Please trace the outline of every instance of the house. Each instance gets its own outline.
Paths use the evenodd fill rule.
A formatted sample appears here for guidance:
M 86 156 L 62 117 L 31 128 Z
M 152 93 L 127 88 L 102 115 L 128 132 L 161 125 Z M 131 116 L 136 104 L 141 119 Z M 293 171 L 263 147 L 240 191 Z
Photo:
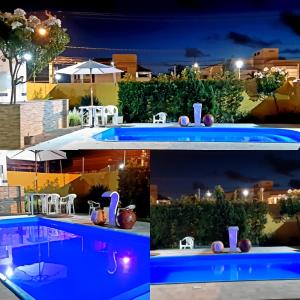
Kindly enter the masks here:
M 8 60 L 3 57 L 2 52 L 0 52 L 0 103 L 10 103 L 11 91 L 11 83 L 10 78 L 9 65 Z M 17 85 L 17 89 L 16 91 L 17 95 L 16 98 L 18 102 L 23 102 L 27 100 L 27 96 L 26 83 L 22 83 Z M 19 77 L 23 77 L 23 81 L 26 82 L 26 63 L 23 63 L 20 68 L 18 75 Z

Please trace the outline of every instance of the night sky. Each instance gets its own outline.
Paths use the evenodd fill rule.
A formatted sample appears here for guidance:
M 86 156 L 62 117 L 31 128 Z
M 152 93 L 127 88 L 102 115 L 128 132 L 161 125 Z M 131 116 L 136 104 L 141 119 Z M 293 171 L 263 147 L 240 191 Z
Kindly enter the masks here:
M 265 0 L 221 1 L 217 0 L 201 1 L 192 0 L 136 1 L 117 0 L 97 1 L 82 1 L 78 4 L 74 2 L 72 6 L 63 1 L 44 1 L 36 2 L 8 1 L 1 3 L 1 11 L 10 10 L 20 7 L 33 11 L 48 9 L 53 11 L 58 17 L 62 18 L 64 27 L 67 27 L 71 37 L 71 45 L 106 48 L 116 48 L 112 51 L 66 50 L 65 55 L 83 56 L 93 58 L 110 57 L 112 53 L 137 53 L 141 64 L 157 72 L 165 71 L 174 64 L 191 65 L 194 61 L 194 54 L 201 66 L 222 62 L 227 58 L 236 57 L 247 57 L 260 48 L 265 47 L 280 47 L 282 57 L 291 58 L 300 58 L 300 0 Z M 119 49 L 133 49 L 127 51 Z
M 151 151 L 151 184 L 157 184 L 159 189 L 159 194 L 175 199 L 179 197 L 183 194 L 195 194 L 194 183 L 201 188 L 203 193 L 208 190 L 212 191 L 216 185 L 220 184 L 226 191 L 231 191 L 238 187 L 243 188 L 251 188 L 253 184 L 260 180 L 273 180 L 276 188 L 281 189 L 296 188 L 300 188 L 300 155 L 299 151 Z

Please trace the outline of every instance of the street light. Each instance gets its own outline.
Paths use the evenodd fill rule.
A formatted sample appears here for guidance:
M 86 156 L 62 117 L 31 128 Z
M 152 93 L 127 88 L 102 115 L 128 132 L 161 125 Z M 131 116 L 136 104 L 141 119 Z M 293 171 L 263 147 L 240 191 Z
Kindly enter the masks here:
M 62 75 L 60 74 L 55 74 L 55 78 L 57 82 L 62 78 Z
M 41 28 L 38 28 L 38 34 L 42 36 L 45 36 L 47 34 L 47 30 L 43 27 L 39 27 Z
M 26 61 L 30 61 L 32 58 L 32 54 L 30 53 L 25 53 L 23 56 L 23 57 Z
M 193 68 L 199 68 L 199 64 L 196 62 L 193 64 Z
M 235 63 L 236 67 L 238 70 L 238 77 L 240 81 L 241 78 L 241 68 L 243 67 L 244 63 L 242 60 L 237 60 Z
M 212 195 L 211 192 L 209 190 L 206 192 L 206 195 L 209 199 Z
M 245 189 L 242 191 L 242 193 L 245 198 L 245 201 L 246 199 L 249 194 L 249 190 Z

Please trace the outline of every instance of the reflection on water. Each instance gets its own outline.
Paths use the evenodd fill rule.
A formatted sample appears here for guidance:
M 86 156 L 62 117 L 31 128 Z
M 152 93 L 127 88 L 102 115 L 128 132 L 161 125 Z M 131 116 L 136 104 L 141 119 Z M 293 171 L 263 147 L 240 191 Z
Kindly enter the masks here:
M 34 225 L 8 227 L 0 228 L 0 272 L 21 288 L 37 299 L 88 299 L 94 297 L 93 286 L 98 287 L 101 291 L 100 299 L 109 299 L 113 296 L 149 282 L 149 273 L 147 274 L 150 262 L 144 259 L 149 257 L 149 251 L 146 247 L 142 247 L 135 241 L 128 244 L 121 240 L 112 239 L 110 231 L 98 230 L 89 232 L 85 233 L 70 231 L 34 223 Z

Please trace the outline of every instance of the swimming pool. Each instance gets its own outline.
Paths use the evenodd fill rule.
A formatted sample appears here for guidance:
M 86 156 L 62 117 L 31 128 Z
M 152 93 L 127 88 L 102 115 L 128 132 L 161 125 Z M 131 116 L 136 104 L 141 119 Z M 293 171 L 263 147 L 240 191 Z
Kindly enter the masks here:
M 147 299 L 146 295 L 149 294 L 149 238 L 144 236 L 105 229 L 33 217 L 0 221 L 0 268 L 1 278 L 4 283 L 24 299 L 36 299 L 40 300 L 55 299 L 113 299 L 117 300 L 142 298 Z
M 212 127 L 208 128 L 202 127 L 188 127 L 184 128 L 180 127 L 162 127 L 158 128 L 146 127 L 135 127 L 127 128 L 111 128 L 104 131 L 93 136 L 94 139 L 98 141 L 115 141 L 124 142 L 128 141 L 155 142 L 227 142 L 250 143 L 300 143 L 300 132 L 286 129 L 247 127 Z
M 207 255 L 187 256 L 165 257 L 152 257 L 150 261 L 151 271 L 150 280 L 151 284 L 165 284 L 186 283 L 209 282 L 238 281 L 271 280 L 291 280 L 300 279 L 300 253 L 272 253 L 268 254 L 223 254 Z

